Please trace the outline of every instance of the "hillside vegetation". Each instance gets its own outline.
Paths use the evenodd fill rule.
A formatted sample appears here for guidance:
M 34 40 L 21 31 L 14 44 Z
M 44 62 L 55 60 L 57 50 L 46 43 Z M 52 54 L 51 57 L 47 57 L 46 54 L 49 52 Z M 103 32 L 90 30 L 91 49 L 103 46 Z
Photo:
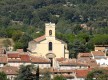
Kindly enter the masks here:
M 18 48 L 22 48 L 26 49 L 27 47 L 27 43 L 34 38 L 35 38 L 43 34 L 44 32 L 44 23 L 48 22 L 52 22 L 56 23 L 57 37 L 67 42 L 69 46 L 68 47 L 70 51 L 71 54 L 70 57 L 75 57 L 77 56 L 72 53 L 85 52 L 92 51 L 94 43 L 95 44 L 101 44 L 103 45 L 108 44 L 108 1 L 106 0 L 0 0 L 0 37 L 6 37 L 11 38 L 13 39 L 15 43 L 14 47 L 17 49 Z M 87 26 L 86 29 L 80 26 L 83 24 Z

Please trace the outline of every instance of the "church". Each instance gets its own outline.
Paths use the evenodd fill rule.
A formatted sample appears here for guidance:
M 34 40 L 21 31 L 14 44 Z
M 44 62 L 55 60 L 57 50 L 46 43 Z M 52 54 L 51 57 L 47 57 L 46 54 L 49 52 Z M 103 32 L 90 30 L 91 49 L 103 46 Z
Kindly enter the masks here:
M 55 33 L 55 23 L 45 23 L 45 35 L 43 35 L 33 40 L 28 43 L 28 50 L 32 55 L 36 56 L 40 56 L 48 58 L 52 60 L 55 58 L 69 58 L 69 52 L 67 48 L 67 44 L 63 41 L 59 39 L 56 38 Z

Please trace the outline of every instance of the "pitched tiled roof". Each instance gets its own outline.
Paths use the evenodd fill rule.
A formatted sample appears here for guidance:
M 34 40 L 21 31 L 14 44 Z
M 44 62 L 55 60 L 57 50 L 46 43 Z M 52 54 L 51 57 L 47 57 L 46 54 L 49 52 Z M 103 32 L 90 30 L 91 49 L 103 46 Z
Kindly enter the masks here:
M 90 70 L 76 70 L 76 77 L 79 78 L 86 78 L 88 73 L 89 73 Z
M 5 74 L 10 75 L 17 75 L 18 74 L 17 71 L 18 73 L 18 68 L 16 67 L 10 66 L 6 66 L 1 68 L 0 67 L 0 71 L 3 71 Z
M 78 57 L 92 57 L 92 54 L 90 53 L 80 53 L 79 52 Z
M 87 68 L 88 64 L 89 63 L 85 63 L 77 62 L 77 65 L 80 66 L 86 66 Z
M 27 62 L 38 63 L 50 63 L 50 60 L 43 57 L 30 56 L 28 53 L 10 53 L 6 54 L 8 55 L 8 62 L 26 62 L 29 63 Z
M 105 47 L 95 47 L 95 51 L 98 50 L 105 50 Z
M 59 62 L 64 61 L 67 59 L 62 57 L 61 58 L 57 58 L 55 59 Z
M 59 65 L 77 65 L 76 60 L 77 59 L 68 59 L 59 63 L 61 64 Z
M 13 52 L 15 53 L 11 52 L 13 53 L 7 53 L 8 58 L 19 58 L 20 57 L 18 52 Z
M 71 65 L 76 66 L 76 65 L 79 66 L 87 66 L 89 65 L 85 62 L 77 61 L 77 59 L 68 59 L 59 63 L 61 66 L 73 66 Z
M 27 54 L 20 54 L 21 63 L 22 62 L 30 62 L 30 56 Z
M 39 37 L 35 39 L 34 40 L 34 41 L 39 42 L 45 39 L 45 35 Z
M 25 53 L 24 55 L 24 53 L 20 54 L 13 53 L 15 54 L 8 54 L 9 58 L 8 59 L 9 62 L 30 62 L 30 56 L 29 55 Z
M 8 62 L 7 58 L 8 59 L 6 54 L 0 54 L 0 63 L 7 63 Z
M 50 60 L 43 57 L 30 56 L 31 58 L 31 62 L 34 63 L 50 63 Z
M 93 59 L 93 60 L 88 61 L 88 66 L 89 64 L 90 68 L 94 68 L 99 67 L 99 66 L 96 61 L 96 60 Z
M 80 58 L 76 60 L 78 61 L 76 62 L 80 62 L 78 63 L 83 64 L 89 66 L 91 68 L 93 68 L 98 67 L 98 66 L 95 59 L 87 58 Z
M 91 53 L 95 56 L 105 56 L 105 53 L 101 51 L 91 51 Z

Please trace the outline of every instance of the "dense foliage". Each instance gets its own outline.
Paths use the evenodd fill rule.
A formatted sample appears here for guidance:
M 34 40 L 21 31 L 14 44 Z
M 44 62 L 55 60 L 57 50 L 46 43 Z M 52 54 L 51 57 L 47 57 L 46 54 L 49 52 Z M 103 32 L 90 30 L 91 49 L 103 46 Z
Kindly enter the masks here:
M 69 56 L 72 57 L 76 57 L 76 53 L 81 52 L 85 52 L 90 51 L 93 49 L 93 45 L 96 44 L 101 44 L 103 45 L 108 44 L 108 39 L 107 41 L 108 35 L 107 37 L 108 31 L 108 5 L 108 1 L 106 0 L 0 0 L 0 37 L 6 37 L 14 39 L 15 45 L 14 44 L 15 49 L 19 48 L 23 48 L 26 52 L 27 45 L 28 47 L 27 43 L 34 38 L 35 38 L 43 34 L 44 32 L 44 23 L 47 22 L 52 22 L 56 23 L 57 37 L 64 40 L 64 41 L 68 43 L 69 46 L 68 47 L 71 55 Z M 86 24 L 88 27 L 86 29 L 82 27 L 81 28 L 81 24 Z M 103 35 L 104 33 L 104 37 Z
M 10 79 L 7 79 L 7 75 L 3 72 L 0 72 L 0 80 L 8 80 Z
M 18 73 L 17 78 L 16 76 L 15 80 L 36 80 L 36 74 L 35 76 L 36 72 L 36 69 L 34 65 L 30 65 L 24 66 L 26 65 L 21 65 L 19 70 Z
M 95 80 L 93 79 L 98 80 L 107 80 L 108 79 L 108 75 L 107 70 L 101 69 L 96 69 L 88 73 L 87 78 L 86 80 Z
M 40 80 L 51 80 L 51 76 L 49 75 L 52 74 L 48 71 L 47 71 L 42 74 L 43 76 L 38 79 Z
M 53 80 L 66 80 L 62 75 L 58 75 L 56 76 L 55 76 Z

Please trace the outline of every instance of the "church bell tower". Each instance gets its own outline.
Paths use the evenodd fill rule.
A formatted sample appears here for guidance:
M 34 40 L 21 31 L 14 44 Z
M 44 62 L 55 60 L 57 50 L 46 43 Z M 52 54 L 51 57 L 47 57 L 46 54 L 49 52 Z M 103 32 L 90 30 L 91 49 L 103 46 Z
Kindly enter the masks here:
M 55 23 L 53 23 L 49 22 L 51 23 L 46 23 L 45 26 L 45 34 L 46 38 L 51 37 L 55 38 Z

